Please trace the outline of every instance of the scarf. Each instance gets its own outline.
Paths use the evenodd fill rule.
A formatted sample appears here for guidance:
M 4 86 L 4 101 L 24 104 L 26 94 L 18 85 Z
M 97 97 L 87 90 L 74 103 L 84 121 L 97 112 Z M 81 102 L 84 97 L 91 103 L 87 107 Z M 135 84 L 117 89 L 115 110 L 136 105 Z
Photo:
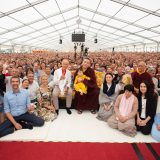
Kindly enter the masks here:
M 137 73 L 140 75 L 144 73 L 145 73 L 145 71 L 141 72 L 138 70 L 138 67 L 137 69 Z
M 132 110 L 133 105 L 134 101 L 134 95 L 132 94 L 127 100 L 125 94 L 123 94 L 120 104 L 119 109 L 121 115 L 124 116 L 128 116 L 128 115 Z
M 64 89 L 67 84 L 66 78 L 64 79 L 59 81 L 59 87 L 61 92 L 64 92 Z M 66 69 L 62 69 L 62 75 L 66 76 Z
M 66 73 L 66 69 L 62 69 L 62 75 L 64 75 L 64 77 Z
M 110 97 L 111 96 L 115 93 L 115 89 L 116 85 L 113 81 L 110 88 L 108 91 L 108 86 L 106 80 L 105 80 L 103 84 L 103 93 L 104 93 L 108 96 Z

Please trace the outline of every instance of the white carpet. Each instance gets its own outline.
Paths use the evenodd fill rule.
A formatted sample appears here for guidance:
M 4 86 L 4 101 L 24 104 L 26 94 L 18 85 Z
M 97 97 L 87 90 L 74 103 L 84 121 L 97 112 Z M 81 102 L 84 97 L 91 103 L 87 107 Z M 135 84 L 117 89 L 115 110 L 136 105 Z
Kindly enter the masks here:
M 43 141 L 47 138 L 49 131 L 49 127 L 50 129 L 51 122 L 47 122 L 43 127 L 33 127 L 35 128 L 31 130 L 27 129 L 24 129 L 16 131 L 12 134 L 10 134 L 1 138 L 0 137 L 0 141 Z
M 10 135 L 4 137 L 0 139 L 2 141 L 54 141 L 58 141 L 65 142 L 69 141 L 76 142 L 156 142 L 150 135 L 148 136 L 143 135 L 140 133 L 137 134 L 136 137 L 132 138 L 124 135 L 120 132 L 114 129 L 109 128 L 109 126 L 105 122 L 97 120 L 95 115 L 94 115 L 89 112 L 82 112 L 84 113 L 80 115 L 74 110 L 71 111 L 74 112 L 70 115 L 66 114 L 66 110 L 60 110 L 59 116 L 58 117 L 55 121 L 46 123 L 45 126 L 40 128 L 36 127 L 32 130 L 23 130 L 17 131 L 14 133 Z

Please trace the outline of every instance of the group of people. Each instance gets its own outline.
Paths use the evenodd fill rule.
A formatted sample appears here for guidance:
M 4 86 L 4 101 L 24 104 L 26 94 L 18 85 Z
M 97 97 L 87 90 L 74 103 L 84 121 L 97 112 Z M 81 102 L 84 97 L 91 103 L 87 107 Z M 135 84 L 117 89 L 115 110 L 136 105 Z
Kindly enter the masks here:
M 24 128 L 31 129 L 35 126 L 43 126 L 45 121 L 53 121 L 59 116 L 59 98 L 62 98 L 66 100 L 66 110 L 69 115 L 72 114 L 70 107 L 72 106 L 77 110 L 78 114 L 82 114 L 85 110 L 89 110 L 93 114 L 97 114 L 97 119 L 108 123 L 111 128 L 117 129 L 126 135 L 133 137 L 136 135 L 137 131 L 141 131 L 145 135 L 151 134 L 158 141 L 160 141 L 160 114 L 156 114 L 158 99 L 160 88 L 159 84 L 160 78 L 160 66 L 158 65 L 160 61 L 160 55 L 155 56 L 153 53 L 142 53 L 137 55 L 136 53 L 129 54 L 117 53 L 91 53 L 86 57 L 78 57 L 74 60 L 71 53 L 61 54 L 53 54 L 42 55 L 26 54 L 16 54 L 10 55 L 1 54 L 0 57 L 3 57 L 0 63 L 0 120 L 0 137 L 12 133 L 16 130 Z M 143 61 L 139 60 L 143 56 Z

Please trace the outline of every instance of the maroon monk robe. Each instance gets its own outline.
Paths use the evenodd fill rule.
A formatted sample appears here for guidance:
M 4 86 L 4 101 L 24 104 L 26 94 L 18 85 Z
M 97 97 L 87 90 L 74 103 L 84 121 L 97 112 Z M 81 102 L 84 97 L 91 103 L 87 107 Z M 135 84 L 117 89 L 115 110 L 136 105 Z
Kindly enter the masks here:
M 154 88 L 154 84 L 152 80 L 152 78 L 149 73 L 145 72 L 141 74 L 137 73 L 139 72 L 134 72 L 130 75 L 132 76 L 133 84 L 135 88 L 139 88 L 140 84 L 142 81 L 146 81 L 150 84 L 152 88 Z
M 78 110 L 97 110 L 98 108 L 98 103 L 99 89 L 96 82 L 96 78 L 94 70 L 90 68 L 89 68 L 84 72 L 82 73 L 88 77 L 90 77 L 90 80 L 86 80 L 86 78 L 83 82 L 87 87 L 87 94 L 80 95 L 80 93 L 78 92 L 75 93 L 75 108 Z M 76 75 L 75 76 L 76 78 Z

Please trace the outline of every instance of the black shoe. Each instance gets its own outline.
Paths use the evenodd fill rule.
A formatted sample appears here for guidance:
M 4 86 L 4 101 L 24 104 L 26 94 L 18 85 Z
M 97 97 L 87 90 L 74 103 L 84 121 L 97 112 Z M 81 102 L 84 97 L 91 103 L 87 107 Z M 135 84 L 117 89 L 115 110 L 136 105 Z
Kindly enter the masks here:
M 68 114 L 72 114 L 71 110 L 68 108 L 66 108 L 66 110 Z
M 96 114 L 96 110 L 90 110 L 92 114 Z
M 78 114 L 82 114 L 83 111 L 82 110 L 78 110 L 77 112 Z
M 19 122 L 19 123 L 22 127 L 22 129 L 33 129 L 33 125 L 30 124 L 25 122 Z
M 56 110 L 57 115 L 59 115 L 59 110 Z

